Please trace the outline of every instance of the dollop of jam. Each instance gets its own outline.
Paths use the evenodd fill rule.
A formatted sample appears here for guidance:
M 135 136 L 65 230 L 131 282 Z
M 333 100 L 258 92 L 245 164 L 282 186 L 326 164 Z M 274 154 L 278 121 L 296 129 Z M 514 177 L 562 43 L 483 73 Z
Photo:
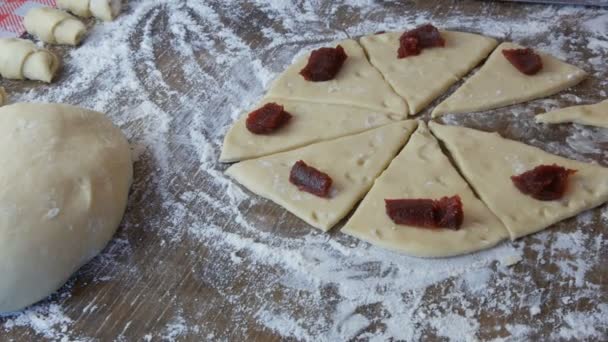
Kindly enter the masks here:
M 422 49 L 434 47 L 441 47 L 445 46 L 445 42 L 438 29 L 431 24 L 425 24 L 414 29 L 403 33 L 399 39 L 400 45 L 398 51 L 398 58 L 404 58 L 409 56 L 418 55 L 421 53 Z
M 341 45 L 339 45 L 335 48 L 329 48 L 325 47 L 312 51 L 307 64 L 299 73 L 308 81 L 319 82 L 334 79 L 339 72 L 345 61 L 348 57 Z
M 270 134 L 282 127 L 291 119 L 292 115 L 285 111 L 283 106 L 276 103 L 267 103 L 262 107 L 249 113 L 246 122 L 246 127 L 251 133 L 258 134 Z
M 557 200 L 562 198 L 567 188 L 568 181 L 568 177 L 576 172 L 576 170 L 568 169 L 554 164 L 552 165 L 542 165 L 538 166 L 533 169 L 516 176 L 512 176 L 511 179 L 514 184 L 521 192 L 538 200 L 545 201 Z
M 530 48 L 526 48 L 524 49 L 506 49 L 502 50 L 504 57 L 517 69 L 524 74 L 529 75 L 533 75 L 537 73 L 541 70 L 543 66 L 542 62 L 541 57 L 537 54 Z
M 396 224 L 427 228 L 445 228 L 454 230 L 458 230 L 461 226 L 464 218 L 462 201 L 458 195 L 448 197 L 443 197 L 438 200 L 428 199 L 385 199 L 386 213 Z
M 330 189 L 332 184 L 332 180 L 330 176 L 308 165 L 303 161 L 299 159 L 293 166 L 290 172 L 289 181 L 293 184 L 297 186 L 300 191 L 304 191 L 320 197 L 328 197 Z

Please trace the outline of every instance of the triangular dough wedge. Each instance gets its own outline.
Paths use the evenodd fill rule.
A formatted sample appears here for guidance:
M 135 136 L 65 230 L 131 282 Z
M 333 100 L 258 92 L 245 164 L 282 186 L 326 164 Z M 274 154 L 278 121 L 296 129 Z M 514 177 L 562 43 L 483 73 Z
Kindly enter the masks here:
M 328 140 L 357 133 L 397 121 L 399 116 L 386 112 L 350 106 L 274 99 L 266 99 L 254 108 L 260 107 L 269 102 L 274 102 L 284 106 L 285 110 L 293 116 L 289 123 L 273 134 L 263 135 L 253 134 L 247 130 L 245 122 L 248 114 L 243 115 L 230 129 L 225 137 L 220 160 L 222 162 L 230 162 L 258 157 L 289 150 L 321 141 Z
M 589 125 L 608 128 L 608 100 L 596 104 L 588 105 L 572 106 L 538 115 L 535 118 L 536 122 L 541 123 L 551 123 L 551 124 L 572 122 L 584 125 Z
M 343 40 L 332 46 L 342 45 L 348 57 L 337 75 L 333 80 L 322 82 L 314 82 L 306 81 L 299 73 L 307 63 L 310 54 L 306 54 L 285 70 L 273 83 L 267 95 L 269 97 L 323 103 L 328 103 L 357 106 L 374 110 L 380 110 L 398 114 L 405 118 L 408 113 L 407 105 L 404 100 L 395 93 L 381 75 L 369 62 L 362 47 L 355 40 Z
M 424 123 L 420 122 L 417 130 L 412 136 L 406 146 L 377 180 L 356 211 L 341 231 L 373 244 L 413 256 L 424 257 L 447 257 L 472 252 L 491 247 L 510 236 L 508 231 L 495 215 L 478 199 L 441 150 L 437 141 L 431 134 Z M 464 219 L 463 224 L 459 230 L 421 228 L 395 224 L 386 214 L 384 199 L 413 198 L 427 198 L 436 199 L 459 194 L 463 203 Z
M 327 231 L 343 218 L 365 194 L 369 189 L 377 176 L 382 172 L 406 141 L 417 125 L 416 121 L 402 121 L 354 135 L 319 143 L 295 150 L 238 163 L 229 168 L 226 173 L 253 192 L 275 202 L 316 228 Z M 333 180 L 330 198 L 323 198 L 301 191 L 289 181 L 290 170 L 297 160 L 302 160 L 308 164 L 328 174 Z
M 449 31 L 440 31 L 446 43 L 445 47 L 424 49 L 420 55 L 397 59 L 397 51 L 399 47 L 399 38 L 403 32 L 394 32 L 363 37 L 360 41 L 367 53 L 371 62 L 381 73 L 399 95 L 405 98 L 411 114 L 418 113 L 432 101 L 441 95 L 452 85 L 458 81 L 482 60 L 496 47 L 497 43 L 494 39 L 475 34 Z
M 608 200 L 608 168 L 576 161 L 550 154 L 538 148 L 515 141 L 502 138 L 500 135 L 457 126 L 445 126 L 431 122 L 430 127 L 434 135 L 445 143 L 460 170 L 483 201 L 501 220 L 509 231 L 513 239 L 539 231 L 559 221 L 600 205 Z M 532 169 L 542 164 L 555 164 L 578 171 L 568 178 L 569 184 L 563 198 L 555 201 L 540 201 L 521 193 L 513 184 L 510 177 Z
M 552 95 L 577 84 L 586 77 L 586 73 L 580 69 L 541 52 L 535 51 L 541 56 L 543 67 L 537 74 L 529 76 L 521 73 L 504 57 L 501 50 L 522 48 L 514 43 L 502 43 L 494 51 L 483 66 L 449 97 L 435 108 L 432 113 L 433 117 L 448 113 L 461 113 L 482 111 L 520 103 Z

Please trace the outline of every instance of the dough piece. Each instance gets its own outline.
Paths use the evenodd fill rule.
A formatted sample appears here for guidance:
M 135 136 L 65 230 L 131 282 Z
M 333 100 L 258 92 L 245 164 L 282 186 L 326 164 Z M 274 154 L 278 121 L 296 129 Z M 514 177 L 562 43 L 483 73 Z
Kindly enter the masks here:
M 24 19 L 24 25 L 28 33 L 38 37 L 43 41 L 51 44 L 78 45 L 86 33 L 86 26 L 79 20 L 66 12 L 52 8 L 40 7 L 36 7 L 28 11 Z
M 5 89 L 2 87 L 0 87 L 0 107 L 7 103 L 7 95 Z
M 520 103 L 552 95 L 577 84 L 585 78 L 586 74 L 583 70 L 559 60 L 547 54 L 536 51 L 542 58 L 543 67 L 537 74 L 530 76 L 524 74 L 517 70 L 502 54 L 502 50 L 522 48 L 514 43 L 502 43 L 494 51 L 479 71 L 472 76 L 448 98 L 437 106 L 432 113 L 433 117 L 448 113 L 461 113 L 482 111 Z
M 444 257 L 468 253 L 488 248 L 509 237 L 508 231 L 498 219 L 473 193 L 466 182 L 442 152 L 436 139 L 432 136 L 425 123 L 421 121 L 416 132 L 411 137 L 406 146 L 376 181 L 353 215 L 341 231 L 378 246 L 417 257 Z M 421 228 L 395 224 L 386 213 L 384 199 L 423 198 L 437 199 L 458 194 L 463 202 L 464 220 L 460 230 Z
M 247 128 L 245 124 L 248 114 L 244 114 L 231 128 L 225 136 L 222 152 L 220 158 L 220 162 L 230 162 L 258 157 L 292 149 L 318 142 L 353 134 L 394 122 L 394 114 L 350 106 L 270 99 L 266 99 L 254 108 L 259 108 L 270 102 L 274 102 L 284 106 L 286 111 L 293 116 L 287 124 L 276 132 L 265 135 L 252 134 Z
M 555 223 L 584 211 L 600 205 L 608 200 L 608 168 L 576 161 L 550 154 L 538 148 L 515 141 L 502 138 L 500 135 L 457 126 L 446 126 L 431 122 L 430 127 L 435 136 L 445 143 L 461 172 L 484 202 L 499 218 L 505 225 L 513 239 L 539 231 Z M 511 181 L 511 176 L 520 174 L 542 164 L 556 164 L 565 168 L 578 170 L 568 178 L 568 187 L 562 199 L 554 201 L 543 201 L 537 200 L 520 192 Z
M 68 11 L 72 13 L 77 16 L 81 17 L 88 18 L 92 16 L 90 9 L 90 0 L 57 0 L 57 7 Z
M 399 39 L 403 32 L 395 32 L 366 36 L 360 40 L 368 55 L 372 64 L 378 69 L 396 92 L 406 100 L 410 113 L 414 114 L 419 112 L 482 61 L 496 47 L 497 43 L 494 39 L 475 34 L 449 31 L 440 31 L 446 43 L 445 47 L 441 47 L 424 49 L 420 55 L 399 59 L 396 54 L 400 44 Z
M 343 218 L 366 193 L 377 177 L 404 144 L 417 125 L 416 121 L 402 121 L 354 135 L 348 136 L 269 156 L 238 163 L 229 168 L 226 173 L 253 192 L 275 202 L 316 228 L 327 231 Z M 302 160 L 310 166 L 328 174 L 333 181 L 330 198 L 322 198 L 300 190 L 288 181 L 291 168 L 297 160 Z
M 596 104 L 575 106 L 565 108 L 538 115 L 535 117 L 536 123 L 562 123 L 571 122 L 585 125 L 589 125 L 608 128 L 608 100 Z
M 361 46 L 355 40 L 344 40 L 332 46 L 341 45 L 345 50 L 348 57 L 337 75 L 333 80 L 322 82 L 314 82 L 306 81 L 299 73 L 307 63 L 310 54 L 306 54 L 285 70 L 273 83 L 268 93 L 268 97 L 322 103 L 349 105 L 398 114 L 403 118 L 407 117 L 408 111 L 405 101 L 396 94 L 382 76 L 369 62 Z
M 90 10 L 93 15 L 97 18 L 106 21 L 111 21 L 118 16 L 121 10 L 121 0 L 90 0 Z
M 54 54 L 47 50 L 39 48 L 32 42 L 27 40 L 14 38 L 0 38 L 0 75 L 5 78 L 10 79 L 27 79 L 43 81 L 49 83 L 51 82 L 59 67 L 59 60 Z
M 74 272 L 98 254 L 110 240 L 122 219 L 132 178 L 132 165 L 129 145 L 123 134 L 103 114 L 67 105 L 18 103 L 0 108 L 0 190 L 0 292 L 0 313 L 19 310 L 46 297 L 65 283 Z

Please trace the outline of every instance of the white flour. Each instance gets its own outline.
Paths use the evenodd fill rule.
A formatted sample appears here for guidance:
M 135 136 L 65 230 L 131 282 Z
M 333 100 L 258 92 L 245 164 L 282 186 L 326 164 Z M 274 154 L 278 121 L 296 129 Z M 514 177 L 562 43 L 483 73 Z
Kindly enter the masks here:
M 193 270 L 222 300 L 223 308 L 209 308 L 203 303 L 209 298 L 174 298 L 165 326 L 137 337 L 144 340 L 215 339 L 237 339 L 247 333 L 248 320 L 273 333 L 302 340 L 395 339 L 414 340 L 438 338 L 460 341 L 480 339 L 501 341 L 575 339 L 600 339 L 607 336 L 608 308 L 605 302 L 606 281 L 593 276 L 608 260 L 605 249 L 606 233 L 592 233 L 595 225 L 608 225 L 608 208 L 596 210 L 515 243 L 504 243 L 490 250 L 455 258 L 434 260 L 411 258 L 384 251 L 336 232 L 326 235 L 301 223 L 296 227 L 282 226 L 283 213 L 277 223 L 254 211 L 269 202 L 251 196 L 223 175 L 224 166 L 217 162 L 224 133 L 235 118 L 261 97 L 269 83 L 302 49 L 382 30 L 397 30 L 434 20 L 432 11 L 412 9 L 388 2 L 384 9 L 374 1 L 302 1 L 254 0 L 241 3 L 218 1 L 214 6 L 199 0 L 130 1 L 126 12 L 115 22 L 95 25 L 82 47 L 67 51 L 62 79 L 51 87 L 36 87 L 26 92 L 11 94 L 13 101 L 66 102 L 104 111 L 124 130 L 132 143 L 136 165 L 136 180 L 123 229 L 105 252 L 82 271 L 97 283 L 111 282 L 119 275 L 135 282 L 144 272 L 132 259 L 134 248 L 129 237 L 145 234 L 161 238 L 158 248 L 173 249 L 178 245 L 205 246 L 208 258 L 192 265 Z M 552 152 L 582 160 L 598 160 L 608 165 L 608 131 L 567 125 L 554 129 L 566 134 L 566 142 L 533 122 L 533 113 L 580 101 L 587 103 L 598 101 L 608 82 L 608 11 L 581 7 L 512 6 L 521 19 L 513 20 L 500 15 L 493 3 L 472 2 L 480 11 L 471 17 L 457 8 L 436 7 L 451 14 L 434 23 L 442 28 L 467 30 L 526 44 L 538 41 L 538 47 L 590 71 L 595 97 L 576 92 L 576 88 L 554 98 L 484 114 L 446 116 L 445 122 L 501 131 L 512 138 L 523 140 Z M 25 332 L 54 340 L 88 340 L 97 337 L 83 335 L 73 327 L 80 315 L 67 316 L 63 301 L 72 295 L 68 285 L 50 300 L 17 314 L 0 317 L 0 330 Z M 219 330 L 205 321 L 219 310 L 229 311 L 230 331 Z M 116 338 L 126 340 L 137 321 L 133 319 L 114 326 Z M 82 309 L 83 318 L 103 310 L 96 297 Z M 200 299 L 200 313 L 186 312 L 182 307 Z M 510 325 L 500 326 L 492 322 L 501 317 L 509 317 Z M 242 288 L 232 288 L 234 278 L 246 283 Z

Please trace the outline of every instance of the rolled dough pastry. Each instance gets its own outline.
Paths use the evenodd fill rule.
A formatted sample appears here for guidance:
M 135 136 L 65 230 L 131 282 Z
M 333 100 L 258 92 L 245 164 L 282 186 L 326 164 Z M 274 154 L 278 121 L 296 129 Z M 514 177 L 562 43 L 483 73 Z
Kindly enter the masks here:
M 399 39 L 403 32 L 394 32 L 363 37 L 360 41 L 370 59 L 371 63 L 376 67 L 399 95 L 405 98 L 411 114 L 417 113 L 423 109 L 432 101 L 441 95 L 452 85 L 458 81 L 485 58 L 496 47 L 497 43 L 494 39 L 475 34 L 449 31 L 441 31 L 441 35 L 445 41 L 445 47 L 432 48 L 424 49 L 420 55 L 397 59 L 397 50 L 400 44 Z
M 115 232 L 122 218 L 132 177 L 132 165 L 129 145 L 122 132 L 109 121 L 103 114 L 67 105 L 51 104 L 30 104 L 18 103 L 0 108 L 0 246 L 0 312 L 19 310 L 46 297 L 65 283 L 75 271 L 99 253 Z
M 0 107 L 7 103 L 7 95 L 5 89 L 2 87 L 0 87 Z
M 535 118 L 536 122 L 541 123 L 562 123 L 571 122 L 585 125 L 589 125 L 608 128 L 608 100 L 596 104 L 588 105 L 572 106 L 538 115 Z
M 444 257 L 468 253 L 488 248 L 509 237 L 509 233 L 499 220 L 473 193 L 466 182 L 442 152 L 436 139 L 432 136 L 425 123 L 421 121 L 405 147 L 376 181 L 353 215 L 341 231 L 373 244 L 399 252 L 418 257 Z M 386 213 L 384 199 L 414 198 L 438 199 L 442 197 L 460 195 L 463 204 L 464 220 L 460 230 L 421 228 L 395 224 Z
M 27 40 L 14 38 L 0 38 L 0 75 L 5 78 L 10 79 L 27 79 L 43 81 L 49 83 L 51 82 L 59 67 L 59 61 L 57 57 L 48 50 L 39 48 L 32 42 Z
M 396 115 L 385 112 L 350 106 L 271 99 L 266 99 L 254 108 L 261 108 L 265 103 L 274 102 L 284 106 L 285 110 L 293 116 L 288 124 L 272 134 L 260 135 L 251 133 L 246 127 L 247 114 L 243 115 L 231 128 L 226 134 L 220 158 L 220 162 L 230 162 L 258 157 L 292 149 L 318 142 L 353 134 L 394 122 Z
M 90 0 L 57 0 L 56 2 L 58 8 L 66 10 L 72 13 L 77 16 L 87 18 L 92 16 L 90 9 Z
M 608 168 L 576 161 L 550 154 L 540 149 L 519 142 L 506 139 L 495 133 L 489 133 L 462 127 L 441 125 L 431 122 L 430 127 L 434 135 L 444 142 L 454 159 L 459 169 L 483 201 L 499 218 L 509 231 L 512 239 L 527 235 L 541 230 L 555 223 L 584 211 L 600 205 L 608 200 Z M 553 201 L 540 201 L 521 193 L 513 184 L 510 178 L 543 164 L 555 164 L 578 171 L 568 178 L 569 185 L 562 199 Z
M 76 45 L 80 43 L 86 32 L 86 26 L 79 20 L 66 12 L 52 8 L 40 7 L 36 7 L 28 11 L 24 19 L 24 25 L 28 33 L 38 37 L 45 42 L 53 44 Z
M 327 231 L 343 218 L 366 193 L 377 177 L 405 143 L 411 133 L 416 127 L 416 121 L 402 121 L 361 133 L 311 145 L 298 149 L 252 160 L 241 162 L 230 167 L 225 173 L 230 176 L 253 192 L 275 202 L 316 228 Z M 302 160 L 307 164 L 329 175 L 334 180 L 329 198 L 322 198 L 300 190 L 288 181 L 291 168 L 297 160 Z
M 118 16 L 121 10 L 121 6 L 122 4 L 121 0 L 90 0 L 90 10 L 93 16 L 99 19 L 106 21 L 111 21 Z
M 408 111 L 405 101 L 395 93 L 381 75 L 369 62 L 361 46 L 355 40 L 344 40 L 332 46 L 341 45 L 345 50 L 348 57 L 336 77 L 330 81 L 318 82 L 306 81 L 299 73 L 308 62 L 309 53 L 302 57 L 289 67 L 275 80 L 270 89 L 267 96 L 282 99 L 298 100 L 312 102 L 348 105 L 399 114 L 403 118 L 407 117 Z
M 541 56 L 543 67 L 537 74 L 530 76 L 520 72 L 502 55 L 502 50 L 522 48 L 514 43 L 502 43 L 494 51 L 483 66 L 449 97 L 435 108 L 432 113 L 433 117 L 448 113 L 461 113 L 482 111 L 511 105 L 549 96 L 579 83 L 586 77 L 586 73 L 581 69 L 561 61 L 547 54 L 535 51 Z

